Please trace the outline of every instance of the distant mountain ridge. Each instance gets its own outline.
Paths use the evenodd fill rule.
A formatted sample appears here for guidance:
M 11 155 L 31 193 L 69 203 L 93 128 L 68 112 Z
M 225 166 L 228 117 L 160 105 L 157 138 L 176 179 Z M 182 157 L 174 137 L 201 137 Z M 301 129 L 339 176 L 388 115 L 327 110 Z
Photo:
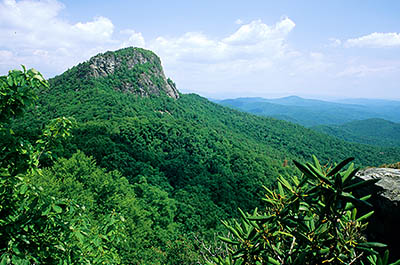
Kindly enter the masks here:
M 258 115 L 264 116 L 268 116 L 297 123 L 307 127 L 322 125 L 338 125 L 353 121 L 374 118 L 379 118 L 389 120 L 395 122 L 400 122 L 400 101 L 370 100 L 366 99 L 350 100 L 345 100 L 336 102 L 302 98 L 297 96 L 286 97 L 273 99 L 258 98 L 243 98 L 219 100 L 214 101 L 220 104 L 226 106 Z

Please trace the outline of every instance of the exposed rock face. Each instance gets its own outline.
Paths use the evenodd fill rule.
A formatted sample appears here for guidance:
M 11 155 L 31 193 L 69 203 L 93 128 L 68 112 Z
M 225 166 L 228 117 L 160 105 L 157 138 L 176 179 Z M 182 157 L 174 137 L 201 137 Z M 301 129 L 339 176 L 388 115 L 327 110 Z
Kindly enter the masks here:
M 396 207 L 400 206 L 400 169 L 382 168 L 369 168 L 364 170 L 360 170 L 357 174 L 357 176 L 365 180 L 374 179 L 380 179 L 375 185 L 377 186 L 377 190 L 381 189 L 379 195 L 391 201 Z
M 370 169 L 360 170 L 357 174 L 358 177 L 365 180 L 372 179 L 380 179 L 372 188 L 373 197 L 368 200 L 373 206 L 375 212 L 373 216 L 370 220 L 367 233 L 370 241 L 376 241 L 385 243 L 389 245 L 392 258 L 400 258 L 400 254 L 398 250 L 400 249 L 400 227 L 399 229 L 400 221 L 400 169 L 380 168 L 368 168 Z M 359 190 L 360 195 L 366 194 L 367 190 Z M 371 193 L 371 187 L 367 192 Z M 370 209 L 365 209 L 365 211 L 372 210 Z
M 168 96 L 176 99 L 179 98 L 179 94 L 173 82 L 169 80 L 167 80 L 164 74 L 159 57 L 150 51 L 138 48 L 126 48 L 113 52 L 105 52 L 107 53 L 97 55 L 89 60 L 89 76 L 96 78 L 102 78 L 106 80 L 111 79 L 116 79 L 119 81 L 113 83 L 113 87 L 118 90 L 131 92 L 142 96 L 155 95 L 159 95 L 165 92 Z

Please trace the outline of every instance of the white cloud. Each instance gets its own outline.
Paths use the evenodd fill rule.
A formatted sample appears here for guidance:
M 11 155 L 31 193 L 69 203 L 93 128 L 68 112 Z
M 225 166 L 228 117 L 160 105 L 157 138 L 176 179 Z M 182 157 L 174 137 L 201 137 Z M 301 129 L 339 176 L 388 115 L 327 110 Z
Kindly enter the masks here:
M 91 18 L 85 21 L 69 21 L 62 18 L 61 13 L 65 6 L 55 0 L 36 1 L 32 0 L 0 0 L 0 74 L 5 74 L 10 68 L 20 68 L 20 64 L 36 68 L 48 76 L 58 74 L 98 53 L 130 46 L 137 46 L 152 50 L 160 56 L 167 74 L 176 81 L 179 89 L 184 92 L 190 91 L 213 97 L 256 96 L 293 91 L 300 86 L 311 93 L 313 89 L 334 85 L 341 86 L 351 78 L 378 76 L 385 72 L 397 77 L 400 70 L 400 62 L 395 68 L 391 68 L 392 62 L 376 64 L 371 60 L 363 60 L 353 63 L 347 63 L 347 57 L 340 53 L 345 49 L 335 49 L 336 54 L 329 54 L 326 50 L 310 51 L 297 49 L 287 40 L 297 25 L 289 18 L 285 17 L 273 24 L 267 24 L 260 20 L 254 20 L 247 23 L 237 19 L 237 29 L 222 36 L 212 37 L 204 32 L 189 32 L 176 36 L 165 36 L 161 34 L 154 39 L 145 39 L 142 33 L 134 29 L 117 29 L 109 18 L 102 16 Z M 346 46 L 369 47 L 395 46 L 400 35 L 396 33 L 374 33 L 363 37 L 343 41 L 332 38 L 330 47 Z
M 342 41 L 339 39 L 334 38 L 330 38 L 329 41 L 330 41 L 329 45 L 326 46 L 330 47 L 340 47 L 342 45 Z
M 346 47 L 365 47 L 374 48 L 389 47 L 400 46 L 400 33 L 381 33 L 375 32 L 358 38 L 356 38 L 348 39 L 345 44 Z
M 179 64 L 200 64 L 204 66 L 198 66 L 197 71 L 201 71 L 199 67 L 207 67 L 216 71 L 225 71 L 243 68 L 239 72 L 253 71 L 272 66 L 274 60 L 285 56 L 290 57 L 297 54 L 286 46 L 286 37 L 296 25 L 289 18 L 285 18 L 273 25 L 266 25 L 259 19 L 246 24 L 241 24 L 236 31 L 224 38 L 214 39 L 201 32 L 188 32 L 178 37 L 167 37 L 161 36 L 152 40 L 145 41 L 142 33 L 131 29 L 121 30 L 119 36 L 115 36 L 113 23 L 110 19 L 100 16 L 88 21 L 72 23 L 61 18 L 60 13 L 66 6 L 54 0 L 42 1 L 27 1 L 3 0 L 0 4 L 0 49 L 2 49 L 1 58 L 4 58 L 7 51 L 7 60 L 13 62 L 15 67 L 22 63 L 30 67 L 35 67 L 46 73 L 60 73 L 66 69 L 100 52 L 117 49 L 122 47 L 133 46 L 148 48 L 155 51 L 172 70 Z M 1 72 L 6 72 L 6 64 L 2 65 Z
M 113 23 L 108 18 L 102 17 L 97 17 L 92 21 L 84 23 L 79 22 L 72 26 L 72 30 L 78 34 L 83 34 L 83 38 L 84 37 L 89 40 L 96 41 L 109 41 L 113 33 L 114 27 Z
M 177 37 L 160 37 L 147 43 L 147 47 L 157 53 L 163 60 L 166 72 L 174 77 L 179 87 L 185 91 L 190 91 L 213 97 L 221 97 L 221 93 L 228 93 L 232 95 L 243 93 L 243 88 L 250 93 L 252 87 L 253 94 L 264 89 L 279 90 L 283 83 L 289 79 L 293 72 L 306 72 L 310 75 L 312 71 L 320 71 L 328 66 L 323 62 L 325 58 L 322 54 L 304 55 L 290 46 L 287 40 L 290 33 L 295 27 L 295 23 L 286 17 L 272 25 L 268 25 L 259 20 L 255 20 L 239 26 L 237 30 L 221 38 L 212 38 L 201 32 L 190 32 Z
M 260 20 L 256 20 L 242 26 L 234 33 L 223 40 L 225 42 L 234 45 L 240 45 L 253 44 L 261 42 L 281 42 L 287 35 L 295 26 L 294 22 L 288 18 L 285 18 L 277 23 L 273 26 L 269 26 L 265 24 Z
M 6 50 L 0 50 L 0 65 L 4 65 L 6 68 L 7 66 L 12 59 L 13 55 L 14 54 L 10 51 Z
M 0 1 L 0 49 L 12 53 L 12 67 L 18 67 L 19 64 L 24 64 L 28 67 L 35 67 L 47 73 L 59 73 L 97 53 L 113 47 L 117 46 L 117 42 L 112 37 L 114 30 L 114 26 L 110 19 L 99 16 L 90 21 L 84 22 L 71 23 L 60 18 L 59 14 L 65 6 L 55 0 L 39 1 L 33 1 L 27 0 L 21 1 L 9 0 Z M 2 66 L 0 71 L 4 72 L 6 66 Z
M 394 72 L 399 71 L 399 67 L 389 66 L 370 66 L 363 64 L 359 64 L 361 65 L 351 65 L 347 67 L 342 71 L 338 73 L 337 72 L 337 77 L 354 77 L 361 78 L 369 76 L 373 74 L 385 74 Z
M 121 34 L 129 36 L 127 40 L 123 41 L 121 45 L 119 46 L 124 47 L 130 46 L 139 47 L 145 47 L 145 40 L 141 32 L 136 32 L 135 30 L 127 29 L 128 30 L 123 30 L 122 29 Z
M 112 20 L 100 15 L 87 21 L 71 22 L 61 18 L 60 13 L 66 6 L 54 0 L 40 1 L 24 0 L 20 1 L 10 0 L 3 0 L 0 5 L 0 69 L 1 75 L 11 68 L 18 68 L 20 64 L 37 68 L 48 76 L 58 74 L 98 53 L 129 46 L 136 46 L 153 50 L 161 57 L 166 73 L 173 77 L 183 91 L 195 91 L 206 96 L 210 88 L 218 88 L 214 93 L 224 93 L 223 90 L 240 91 L 245 87 L 275 87 L 280 84 L 276 79 L 285 80 L 296 72 L 300 77 L 300 73 L 318 71 L 326 68 L 322 54 L 303 54 L 288 45 L 287 38 L 296 26 L 291 19 L 286 17 L 269 26 L 259 19 L 248 23 L 238 20 L 236 31 L 217 38 L 209 36 L 202 32 L 188 32 L 179 36 L 161 36 L 146 41 L 141 32 L 131 29 L 119 30 L 117 35 Z
M 235 22 L 235 24 L 240 25 L 244 23 L 241 19 L 237 19 Z
M 178 37 L 166 37 L 162 36 L 146 42 L 141 32 L 130 29 L 121 30 L 118 38 L 114 33 L 114 26 L 111 20 L 103 16 L 96 17 L 89 21 L 84 21 L 73 23 L 60 18 L 60 13 L 66 6 L 54 0 L 40 1 L 22 0 L 24 1 L 4 0 L 0 4 L 0 37 L 1 49 L 12 54 L 15 63 L 38 64 L 37 67 L 49 64 L 45 68 L 60 72 L 73 65 L 90 57 L 99 52 L 130 46 L 137 46 L 151 49 L 158 53 L 165 62 L 172 63 L 217 64 L 226 63 L 230 64 L 235 61 L 235 65 L 242 64 L 248 67 L 270 65 L 272 60 L 286 55 L 295 54 L 287 48 L 286 37 L 295 26 L 294 22 L 288 18 L 284 18 L 272 26 L 265 24 L 259 19 L 246 24 L 238 20 L 241 24 L 236 31 L 224 38 L 214 39 L 201 32 L 188 32 Z M 222 69 L 227 67 L 221 65 L 216 68 Z
M 213 39 L 200 32 L 189 32 L 179 37 L 172 38 L 160 37 L 149 43 L 148 47 L 158 53 L 165 61 L 177 63 L 180 62 L 203 63 L 212 63 L 216 64 L 237 61 L 243 63 L 243 67 L 247 68 L 252 61 L 262 60 L 269 61 L 273 60 L 279 57 L 293 55 L 292 51 L 287 47 L 286 38 L 295 25 L 289 18 L 285 18 L 272 26 L 268 26 L 260 20 L 253 21 L 248 24 L 241 25 L 236 31 L 224 38 L 217 39 Z
M 21 1 L 17 2 L 14 0 L 4 0 L 0 5 L 0 25 L 8 27 L 12 27 L 14 29 L 19 29 L 34 28 L 39 25 L 44 26 L 51 26 L 47 23 L 50 21 L 54 22 L 54 18 L 56 17 L 60 10 L 64 8 L 62 4 L 56 1 Z

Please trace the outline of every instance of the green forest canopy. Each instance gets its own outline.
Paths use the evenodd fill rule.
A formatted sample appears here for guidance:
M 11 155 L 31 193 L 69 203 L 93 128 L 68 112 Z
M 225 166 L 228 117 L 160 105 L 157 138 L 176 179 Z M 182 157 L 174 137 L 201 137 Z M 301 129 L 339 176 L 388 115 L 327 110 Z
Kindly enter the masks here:
M 28 107 L 22 117 L 22 109 L 15 112 L 11 118 L 2 120 L 2 132 L 8 132 L 8 138 L 2 137 L 1 146 L 10 146 L 9 138 L 15 145 L 24 140 L 31 151 L 26 153 L 24 148 L 13 151 L 18 161 L 22 155 L 25 162 L 34 161 L 36 149 L 45 144 L 35 162 L 40 171 L 29 171 L 21 165 L 21 173 L 30 190 L 42 187 L 44 192 L 27 194 L 27 203 L 34 203 L 38 197 L 43 199 L 39 206 L 46 222 L 49 214 L 57 217 L 49 220 L 57 225 L 67 222 L 83 224 L 84 237 L 61 226 L 60 231 L 64 228 L 66 245 L 60 247 L 71 252 L 67 255 L 59 246 L 52 249 L 58 255 L 38 257 L 48 259 L 66 258 L 78 262 L 80 256 L 71 253 L 91 253 L 94 260 L 98 250 L 107 249 L 100 257 L 106 262 L 142 264 L 170 264 L 189 263 L 200 258 L 195 250 L 200 242 L 213 242 L 215 233 L 224 231 L 219 220 L 239 217 L 237 207 L 248 211 L 260 205 L 259 195 L 263 185 L 275 188 L 277 175 L 299 174 L 294 168 L 285 165 L 294 158 L 305 162 L 314 153 L 318 154 L 323 164 L 331 160 L 338 161 L 349 156 L 356 156 L 358 165 L 373 165 L 395 162 L 399 156 L 400 150 L 395 148 L 380 148 L 357 144 L 350 144 L 291 123 L 246 114 L 220 106 L 196 95 L 182 95 L 177 101 L 164 95 L 158 96 L 140 97 L 131 93 L 122 93 L 113 89 L 106 80 L 84 77 L 75 67 L 50 81 L 50 88 L 37 87 L 38 97 L 34 94 L 27 96 L 32 100 L 37 100 L 37 105 Z M 65 128 L 72 137 L 59 137 L 45 132 Z M 2 246 L 3 251 L 24 257 L 24 253 Z M 99 242 L 96 250 L 86 248 L 91 239 Z M 77 216 L 76 206 L 87 214 Z M 18 183 L 11 184 L 17 189 L 26 187 Z M 64 118 L 48 123 L 58 117 L 74 117 L 70 119 Z M 53 202 L 52 198 L 58 198 L 67 201 Z M 54 232 L 46 229 L 43 235 Z M 9 158 L 3 158 L 5 164 Z M 198 240 L 193 240 L 194 234 Z

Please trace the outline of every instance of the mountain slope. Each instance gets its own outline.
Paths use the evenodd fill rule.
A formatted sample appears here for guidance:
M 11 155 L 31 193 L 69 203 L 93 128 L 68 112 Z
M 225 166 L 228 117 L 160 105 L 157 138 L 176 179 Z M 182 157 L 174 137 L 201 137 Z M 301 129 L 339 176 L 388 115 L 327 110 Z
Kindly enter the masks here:
M 274 99 L 254 98 L 242 98 L 222 100 L 217 102 L 223 105 L 258 115 L 275 117 L 276 118 L 298 123 L 307 127 L 319 125 L 326 125 L 333 124 L 337 125 L 356 120 L 372 118 L 381 118 L 396 121 L 400 121 L 400 103 L 390 105 L 371 108 L 371 106 L 364 101 L 360 102 L 358 101 L 354 102 L 340 103 L 324 101 L 320 100 L 306 99 L 295 96 Z
M 346 141 L 353 142 L 368 144 L 372 145 L 387 146 L 400 146 L 400 124 L 388 121 L 381 119 L 366 119 L 368 120 L 363 120 L 346 123 L 342 125 L 322 125 L 314 127 L 312 129 L 337 137 Z
M 172 88 L 172 81 L 161 82 L 160 71 L 152 70 L 152 63 L 140 62 L 133 67 L 116 68 L 105 76 L 96 75 L 91 72 L 91 59 L 50 80 L 50 89 L 40 93 L 38 106 L 29 110 L 24 119 L 14 123 L 15 131 L 31 136 L 33 142 L 39 130 L 49 119 L 62 116 L 73 116 L 79 125 L 73 131 L 74 138 L 53 152 L 60 157 L 72 157 L 80 150 L 95 159 L 97 164 L 108 171 L 118 170 L 135 188 L 135 196 L 146 205 L 150 205 L 157 210 L 149 218 L 155 231 L 150 242 L 165 242 L 173 237 L 166 232 L 176 229 L 182 233 L 202 232 L 212 237 L 220 226 L 219 219 L 234 217 L 238 207 L 246 211 L 260 205 L 259 195 L 263 185 L 275 186 L 276 176 L 294 173 L 293 169 L 285 164 L 292 165 L 291 159 L 303 161 L 309 160 L 312 154 L 316 154 L 322 162 L 338 161 L 351 156 L 355 157 L 358 165 L 375 165 L 396 162 L 400 156 L 400 149 L 375 147 L 349 143 L 292 123 L 240 112 L 211 102 L 204 98 L 193 94 L 174 97 L 168 93 L 168 84 Z M 129 48 L 107 54 L 116 62 L 133 61 L 139 56 L 155 58 L 153 53 L 140 49 Z M 156 89 L 141 85 L 141 80 L 150 80 Z M 42 160 L 43 165 L 52 165 L 51 161 Z M 108 69 L 107 60 L 104 60 L 104 69 Z M 163 206 L 166 201 L 169 206 L 167 211 Z

